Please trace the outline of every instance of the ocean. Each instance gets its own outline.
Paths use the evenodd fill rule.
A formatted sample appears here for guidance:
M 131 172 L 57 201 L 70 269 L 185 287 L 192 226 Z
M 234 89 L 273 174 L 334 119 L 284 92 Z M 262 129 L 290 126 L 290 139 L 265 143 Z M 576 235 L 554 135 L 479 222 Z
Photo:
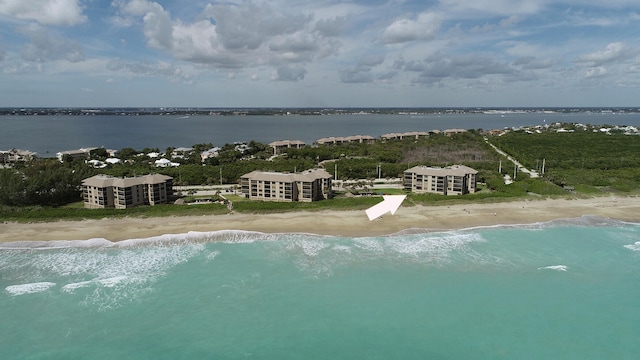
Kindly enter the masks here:
M 113 243 L 103 239 L 68 241 L 0 243 L 0 359 L 521 359 L 638 359 L 640 344 L 640 224 L 586 217 L 531 225 L 486 227 L 444 232 L 413 230 L 381 237 L 338 237 L 307 234 L 269 234 L 235 231 L 195 232 Z
M 127 147 L 142 150 L 146 148 L 157 148 L 162 152 L 168 147 L 190 147 L 195 144 L 210 143 L 216 146 L 237 142 L 253 140 L 264 143 L 280 140 L 299 140 L 311 145 L 319 138 L 335 136 L 367 135 L 378 137 L 386 133 L 453 129 L 497 129 L 550 124 L 556 122 L 601 125 L 629 125 L 640 127 L 640 113 L 574 113 L 570 114 L 552 113 L 533 113 L 487 114 L 468 113 L 464 114 L 400 115 L 358 115 L 312 116 L 295 115 L 289 116 L 178 116 L 165 115 L 123 116 L 98 115 L 90 116 L 0 116 L 0 150 L 21 149 L 37 152 L 40 157 L 55 157 L 57 152 L 88 147 L 102 147 L 119 150 Z
M 586 217 L 529 225 L 488 227 L 442 232 L 414 229 L 379 237 L 338 237 L 291 233 L 273 234 L 234 231 L 194 232 L 112 243 L 104 239 L 70 239 L 66 241 L 30 241 L 0 244 L 0 359 L 529 359 L 637 359 L 640 350 L 640 224 Z M 55 152 L 93 146 L 134 149 L 177 147 L 210 142 L 218 146 L 235 141 L 297 139 L 310 144 L 322 136 L 377 135 L 393 132 L 514 127 L 562 122 L 640 126 L 640 114 L 551 114 L 531 113 L 498 115 L 476 114 L 450 115 L 236 116 L 0 116 L 0 150 L 19 148 L 38 152 L 41 157 L 54 157 Z

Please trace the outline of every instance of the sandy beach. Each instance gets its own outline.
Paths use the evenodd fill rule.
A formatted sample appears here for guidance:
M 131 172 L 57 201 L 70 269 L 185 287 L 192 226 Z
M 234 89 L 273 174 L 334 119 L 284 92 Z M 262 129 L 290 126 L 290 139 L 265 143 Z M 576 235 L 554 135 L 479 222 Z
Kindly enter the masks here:
M 341 211 L 295 212 L 262 215 L 250 214 L 233 214 L 202 216 L 181 216 L 154 218 L 135 218 L 29 223 L 16 223 L 6 222 L 0 224 L 0 241 L 6 242 L 30 240 L 82 240 L 96 238 L 103 238 L 113 241 L 146 238 L 167 234 L 185 233 L 191 231 L 242 230 L 272 233 L 308 233 L 355 237 L 393 234 L 406 229 L 421 229 L 436 231 L 505 224 L 528 224 L 561 219 L 571 219 L 590 216 L 640 223 L 640 197 L 611 197 L 581 199 L 524 200 L 498 203 L 426 206 L 410 206 L 406 203 L 393 215 L 389 214 L 370 222 L 364 211 Z

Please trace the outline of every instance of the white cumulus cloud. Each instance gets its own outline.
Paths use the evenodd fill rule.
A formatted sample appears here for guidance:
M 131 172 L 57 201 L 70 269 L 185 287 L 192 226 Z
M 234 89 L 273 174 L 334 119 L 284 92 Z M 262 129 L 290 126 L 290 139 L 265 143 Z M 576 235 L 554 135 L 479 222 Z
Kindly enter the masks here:
M 24 45 L 21 54 L 22 59 L 29 61 L 42 62 L 61 59 L 73 62 L 83 61 L 85 59 L 82 47 L 77 41 L 57 36 L 53 36 L 44 28 L 33 23 L 32 25 L 21 28 L 22 34 L 29 38 L 30 42 Z
M 584 55 L 579 57 L 577 61 L 579 65 L 590 67 L 597 67 L 609 63 L 618 61 L 624 59 L 628 58 L 629 54 L 627 47 L 623 43 L 619 42 L 615 42 L 607 45 L 605 49 L 601 51 L 597 51 L 589 54 Z
M 69 26 L 80 24 L 85 22 L 87 18 L 83 13 L 79 0 L 0 0 L 0 15 L 2 15 L 22 20 L 32 20 L 44 25 Z
M 418 40 L 429 40 L 435 38 L 436 34 L 440 27 L 440 21 L 437 14 L 428 12 L 420 14 L 416 19 L 400 19 L 395 21 L 386 28 L 382 35 L 382 41 L 389 44 L 396 43 L 400 43 Z
M 333 35 L 327 37 L 326 23 L 315 24 L 311 16 L 298 13 L 290 14 L 272 9 L 268 3 L 255 3 L 251 2 L 239 4 L 222 3 L 214 5 L 207 4 L 193 23 L 172 18 L 171 14 L 157 2 L 145 0 L 134 0 L 126 2 L 119 0 L 116 4 L 124 18 L 118 23 L 135 23 L 130 21 L 125 21 L 127 17 L 142 20 L 142 27 L 148 46 L 167 51 L 176 59 L 230 69 L 235 69 L 260 65 L 270 65 L 276 68 L 288 69 L 287 65 L 307 62 L 336 53 L 341 44 Z M 303 77 L 298 74 L 292 77 L 297 80 Z M 336 18 L 332 23 L 341 23 Z M 285 75 L 276 78 L 289 78 Z

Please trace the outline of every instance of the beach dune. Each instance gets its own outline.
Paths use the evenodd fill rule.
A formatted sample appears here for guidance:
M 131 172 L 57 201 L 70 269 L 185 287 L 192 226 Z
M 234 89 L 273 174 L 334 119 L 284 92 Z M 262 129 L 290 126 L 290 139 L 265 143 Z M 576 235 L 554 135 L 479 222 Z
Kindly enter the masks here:
M 179 216 L 152 218 L 110 218 L 94 220 L 23 223 L 8 222 L 0 223 L 0 241 L 7 242 L 31 240 L 82 240 L 96 238 L 103 238 L 113 241 L 146 238 L 167 234 L 177 234 L 192 231 L 241 230 L 271 233 L 307 233 L 354 237 L 387 235 L 410 229 L 437 231 L 486 226 L 516 224 L 529 224 L 561 219 L 571 219 L 590 216 L 640 223 L 640 197 L 595 197 L 587 199 L 572 199 L 524 200 L 495 203 L 425 206 L 410 206 L 406 203 L 393 215 L 389 214 L 370 222 L 364 211 L 335 211 L 293 212 L 273 214 L 232 214 L 204 216 Z

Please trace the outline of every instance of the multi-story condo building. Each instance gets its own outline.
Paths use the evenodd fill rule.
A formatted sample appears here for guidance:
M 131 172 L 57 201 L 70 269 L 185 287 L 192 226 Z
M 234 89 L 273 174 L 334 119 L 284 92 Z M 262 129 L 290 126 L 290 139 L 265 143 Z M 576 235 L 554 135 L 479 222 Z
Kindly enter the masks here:
M 82 180 L 82 187 L 84 203 L 85 208 L 113 208 L 120 209 L 129 208 L 142 205 L 148 205 L 165 204 L 173 194 L 172 185 L 173 178 L 168 176 L 157 174 L 127 178 L 118 178 L 105 175 L 98 175 Z
M 332 193 L 332 188 L 331 181 L 333 176 L 323 169 L 306 170 L 301 173 L 285 173 L 256 171 L 246 174 L 241 177 L 241 190 L 244 196 L 253 200 L 289 202 L 299 201 L 304 202 L 316 201 L 331 197 Z
M 368 135 L 352 135 L 354 136 L 338 137 L 327 137 L 316 140 L 316 144 L 321 145 L 326 145 L 331 144 L 335 145 L 337 144 L 352 143 L 360 143 L 371 144 L 375 143 L 375 137 Z
M 278 141 L 275 141 L 268 144 L 270 146 L 271 146 L 274 152 L 274 155 L 278 155 L 283 153 L 286 149 L 291 148 L 299 149 L 305 147 L 306 145 L 305 143 L 299 140 L 282 140 Z
M 395 139 L 400 140 L 408 138 L 418 139 L 422 137 L 427 137 L 429 136 L 429 132 L 425 132 L 413 131 L 415 132 L 395 133 L 390 133 L 381 135 L 382 140 L 393 140 Z
M 434 193 L 444 195 L 459 195 L 476 192 L 476 179 L 477 171 L 469 167 L 462 165 L 454 165 L 447 167 L 438 167 L 416 166 L 404 171 L 404 186 L 405 190 L 417 193 Z

